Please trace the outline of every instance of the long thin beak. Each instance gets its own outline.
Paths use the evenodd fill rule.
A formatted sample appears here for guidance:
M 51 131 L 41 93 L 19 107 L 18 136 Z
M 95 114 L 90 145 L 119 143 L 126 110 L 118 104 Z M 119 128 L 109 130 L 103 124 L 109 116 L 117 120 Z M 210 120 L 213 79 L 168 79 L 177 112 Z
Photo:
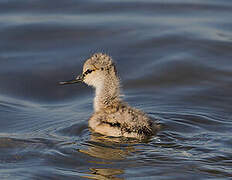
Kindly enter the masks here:
M 71 80 L 59 82 L 60 85 L 72 84 L 82 82 L 84 77 L 82 74 L 78 76 L 76 77 L 78 78 Z

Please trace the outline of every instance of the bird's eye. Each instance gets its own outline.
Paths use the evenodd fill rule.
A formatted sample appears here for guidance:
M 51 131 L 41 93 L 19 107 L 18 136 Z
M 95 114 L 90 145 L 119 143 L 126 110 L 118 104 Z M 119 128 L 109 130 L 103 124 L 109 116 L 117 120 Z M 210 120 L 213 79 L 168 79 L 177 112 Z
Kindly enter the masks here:
M 92 72 L 94 70 L 88 69 L 87 69 L 84 74 L 86 75 Z

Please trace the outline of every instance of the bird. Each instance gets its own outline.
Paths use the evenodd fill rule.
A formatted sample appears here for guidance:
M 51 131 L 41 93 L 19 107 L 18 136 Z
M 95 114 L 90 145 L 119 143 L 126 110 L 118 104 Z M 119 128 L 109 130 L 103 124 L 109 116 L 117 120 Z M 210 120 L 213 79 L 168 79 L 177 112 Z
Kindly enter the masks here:
M 146 139 L 156 134 L 156 133 L 160 128 L 159 124 L 153 120 L 146 114 L 142 111 L 138 109 L 132 107 L 125 102 L 121 98 L 120 90 L 121 88 L 120 81 L 116 66 L 113 60 L 109 55 L 102 53 L 95 53 L 86 60 L 83 66 L 83 72 L 73 80 L 59 82 L 60 85 L 72 84 L 82 82 L 86 83 L 86 84 L 95 88 L 95 95 L 93 104 L 94 108 L 94 112 L 89 119 L 88 123 L 89 127 L 92 131 L 106 136 L 115 137 L 122 137 L 140 139 Z

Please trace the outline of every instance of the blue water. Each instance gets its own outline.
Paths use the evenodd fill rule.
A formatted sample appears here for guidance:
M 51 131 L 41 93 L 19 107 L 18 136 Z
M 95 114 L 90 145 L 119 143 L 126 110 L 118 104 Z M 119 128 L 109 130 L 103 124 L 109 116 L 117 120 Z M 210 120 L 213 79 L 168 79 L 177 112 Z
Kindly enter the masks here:
M 87 1 L 31 1 L 1 0 L 0 6 L 0 179 L 162 179 L 228 179 L 232 178 L 232 35 L 232 2 L 228 0 L 184 0 L 167 0 L 163 1 L 155 0 L 139 1 L 135 0 L 117 1 L 113 0 Z M 109 54 L 116 62 L 122 83 L 123 97 L 129 104 L 146 112 L 154 119 L 158 119 L 162 127 L 158 134 L 147 141 L 139 141 L 120 138 L 112 138 L 94 134 L 88 129 L 88 119 L 93 111 L 92 104 L 94 90 L 83 84 L 67 86 L 58 86 L 57 82 L 72 78 L 81 72 L 84 61 L 94 52 L 103 52 Z

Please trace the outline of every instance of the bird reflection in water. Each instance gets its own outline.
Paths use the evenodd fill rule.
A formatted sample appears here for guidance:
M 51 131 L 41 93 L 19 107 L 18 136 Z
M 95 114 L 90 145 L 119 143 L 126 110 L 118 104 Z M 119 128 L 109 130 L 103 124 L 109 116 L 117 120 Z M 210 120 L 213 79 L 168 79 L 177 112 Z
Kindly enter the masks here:
M 122 180 L 125 178 L 114 177 L 117 175 L 124 174 L 124 170 L 119 169 L 105 168 L 90 168 L 91 173 L 86 173 L 89 174 L 85 176 L 81 176 L 83 177 L 91 179 L 104 180 L 112 179 L 113 180 Z
M 124 160 L 132 153 L 136 152 L 136 150 L 133 145 L 139 142 L 138 141 L 133 139 L 133 140 L 129 139 L 115 138 L 104 136 L 93 133 L 90 137 L 90 141 L 86 142 L 88 143 L 88 149 L 79 149 L 78 151 L 93 157 L 96 158 L 95 160 L 90 162 L 96 165 L 95 167 L 89 168 L 90 172 L 86 172 L 84 176 L 83 177 L 91 179 L 116 179 L 124 179 L 122 178 L 117 177 L 117 175 L 121 175 L 124 174 L 124 170 L 122 169 L 109 168 L 105 167 L 105 166 L 112 165 L 113 161 L 119 161 Z M 104 168 L 98 168 L 100 167 L 94 168 L 98 165 L 102 166 L 103 164 Z

